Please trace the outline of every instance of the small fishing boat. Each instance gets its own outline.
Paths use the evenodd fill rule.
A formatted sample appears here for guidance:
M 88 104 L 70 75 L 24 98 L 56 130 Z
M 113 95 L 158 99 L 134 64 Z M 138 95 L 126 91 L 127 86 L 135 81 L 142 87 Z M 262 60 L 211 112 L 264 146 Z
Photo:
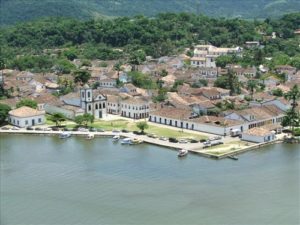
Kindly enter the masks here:
M 116 135 L 112 138 L 114 142 L 116 142 L 120 139 L 120 135 Z
M 133 139 L 132 139 L 130 144 L 133 145 L 139 144 L 143 143 L 143 141 L 139 139 L 135 138 Z
M 127 144 L 128 144 L 128 145 L 132 143 L 131 140 L 131 138 L 124 138 L 123 140 L 122 138 L 121 144 L 125 144 L 123 145 Z
M 234 160 L 238 160 L 238 157 L 234 156 L 228 156 L 228 158 Z
M 69 132 L 63 132 L 59 134 L 59 138 L 61 139 L 65 139 L 71 137 L 71 133 Z
M 86 137 L 87 141 L 88 140 L 94 139 L 94 134 L 87 134 Z
M 188 150 L 184 149 L 182 149 L 178 151 L 178 155 L 176 156 L 181 157 L 186 156 L 188 154 Z

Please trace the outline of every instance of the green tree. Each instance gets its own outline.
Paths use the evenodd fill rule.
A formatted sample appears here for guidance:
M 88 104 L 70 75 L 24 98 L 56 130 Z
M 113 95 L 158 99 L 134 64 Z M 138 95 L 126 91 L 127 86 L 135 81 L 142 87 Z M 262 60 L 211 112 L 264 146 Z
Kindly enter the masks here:
M 291 102 L 291 109 L 287 111 L 283 121 L 283 125 L 289 125 L 292 129 L 292 133 L 294 133 L 294 130 L 295 126 L 299 126 L 299 113 L 297 110 L 297 102 L 300 98 L 300 91 L 298 86 L 296 85 L 294 85 L 290 91 L 286 93 L 284 97 Z
M 53 113 L 55 114 L 51 115 L 49 119 L 51 119 L 49 120 L 55 123 L 57 127 L 61 125 L 62 122 L 66 120 L 66 116 L 65 118 L 64 114 L 60 113 Z
M 272 91 L 272 95 L 279 97 L 282 97 L 283 95 L 283 91 L 281 89 L 277 88 L 273 90 Z
M 93 123 L 94 121 L 94 116 L 91 114 L 86 113 L 82 115 L 80 115 L 75 117 L 75 120 L 74 120 L 76 124 L 81 125 L 83 125 L 87 127 L 88 125 L 88 123 Z
M 148 122 L 143 121 L 142 122 L 138 122 L 136 125 L 138 129 L 140 129 L 142 134 L 144 134 L 144 130 L 149 128 L 148 124 L 146 123 Z
M 5 104 L 1 104 L 0 102 L 0 124 L 3 124 L 7 119 L 9 111 L 11 110 L 10 106 L 9 106 Z
M 75 76 L 74 80 L 76 83 L 80 83 L 84 84 L 87 83 L 91 76 L 91 75 L 88 71 L 82 70 L 78 70 L 74 72 L 74 76 Z
M 120 71 L 122 71 L 122 63 L 123 62 L 119 61 L 115 64 L 114 65 L 114 70 L 117 71 L 118 79 L 119 77 Z
M 142 64 L 146 59 L 146 55 L 144 51 L 142 50 L 138 50 L 133 52 L 132 52 L 129 59 L 130 64 L 133 66 L 133 71 L 138 71 L 138 66 Z
M 253 99 L 254 90 L 257 88 L 257 81 L 255 80 L 251 80 L 253 79 L 247 81 L 247 89 L 250 91 L 251 99 Z
M 37 102 L 33 100 L 29 99 L 23 99 L 16 104 L 16 108 L 21 108 L 19 107 L 25 106 L 35 109 L 37 109 Z

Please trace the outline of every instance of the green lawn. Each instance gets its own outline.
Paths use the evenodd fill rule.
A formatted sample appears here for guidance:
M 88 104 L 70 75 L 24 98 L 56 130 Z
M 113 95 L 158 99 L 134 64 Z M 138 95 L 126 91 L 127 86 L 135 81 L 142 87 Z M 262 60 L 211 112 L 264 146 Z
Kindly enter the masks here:
M 155 134 L 159 137 L 164 136 L 164 137 L 185 138 L 197 139 L 198 140 L 203 139 L 207 139 L 207 136 L 200 135 L 188 132 L 189 131 L 184 130 L 183 132 L 181 131 L 176 130 L 168 128 L 153 125 L 149 125 L 149 128 L 144 131 L 147 133 L 151 133 Z M 129 131 L 136 131 L 140 130 L 136 127 L 136 122 L 125 120 L 116 120 L 110 121 L 96 120 L 91 126 L 99 129 L 100 128 L 109 131 L 116 129 L 120 130 L 125 129 Z M 76 124 L 71 121 L 67 121 L 62 123 L 62 125 L 67 125 L 68 128 L 72 128 L 76 126 Z M 50 121 L 48 121 L 47 124 L 51 125 L 55 125 Z

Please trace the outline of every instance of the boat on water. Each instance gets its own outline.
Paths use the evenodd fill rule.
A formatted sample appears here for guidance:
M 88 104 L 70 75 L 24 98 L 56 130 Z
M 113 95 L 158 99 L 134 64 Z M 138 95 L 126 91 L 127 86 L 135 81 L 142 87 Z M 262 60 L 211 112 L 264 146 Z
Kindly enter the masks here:
M 176 156 L 181 157 L 186 156 L 188 154 L 188 150 L 184 149 L 181 149 L 178 151 L 178 155 Z
M 127 144 L 128 144 L 128 145 L 132 143 L 131 140 L 131 138 L 124 138 L 123 140 L 122 138 L 121 144 L 125 144 L 123 145 Z
M 238 157 L 234 156 L 228 156 L 228 158 L 234 160 L 238 160 Z
M 65 139 L 71 137 L 71 133 L 69 132 L 63 132 L 59 134 L 59 138 L 61 139 Z
M 94 134 L 87 134 L 86 137 L 87 140 L 95 139 L 93 138 L 95 137 Z
M 116 135 L 112 138 L 114 142 L 116 142 L 120 139 L 120 135 Z
M 143 141 L 139 139 L 135 138 L 133 138 L 132 140 L 131 138 L 131 143 L 130 144 L 132 145 L 139 144 L 143 143 Z

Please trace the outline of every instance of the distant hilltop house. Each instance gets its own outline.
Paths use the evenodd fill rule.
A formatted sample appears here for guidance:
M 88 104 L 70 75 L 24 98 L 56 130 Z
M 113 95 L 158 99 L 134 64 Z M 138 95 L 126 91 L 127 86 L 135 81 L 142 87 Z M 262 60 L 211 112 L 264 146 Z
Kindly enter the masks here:
M 194 67 L 206 67 L 215 68 L 216 66 L 216 58 L 223 55 L 234 54 L 238 54 L 242 52 L 242 48 L 241 47 L 229 48 L 219 48 L 212 45 L 196 45 L 194 51 L 194 55 L 191 59 L 191 65 Z
M 250 49 L 251 48 L 255 48 L 260 46 L 260 42 L 258 41 L 249 41 L 245 42 L 245 44 L 246 48 Z

